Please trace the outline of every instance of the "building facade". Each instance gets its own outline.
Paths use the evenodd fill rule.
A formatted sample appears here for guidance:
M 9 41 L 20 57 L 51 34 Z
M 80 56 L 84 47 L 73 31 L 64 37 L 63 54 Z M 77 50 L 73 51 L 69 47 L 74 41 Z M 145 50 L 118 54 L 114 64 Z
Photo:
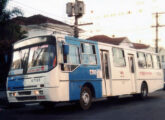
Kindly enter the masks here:
M 11 20 L 14 22 L 15 22 L 15 23 L 20 25 L 22 29 L 23 30 L 27 32 L 26 36 L 29 37 L 39 36 L 44 35 L 49 35 L 55 32 L 57 32 L 67 34 L 73 36 L 74 30 L 72 26 L 63 22 L 56 20 L 53 19 L 42 15 L 33 15 L 35 16 L 27 17 L 17 17 Z

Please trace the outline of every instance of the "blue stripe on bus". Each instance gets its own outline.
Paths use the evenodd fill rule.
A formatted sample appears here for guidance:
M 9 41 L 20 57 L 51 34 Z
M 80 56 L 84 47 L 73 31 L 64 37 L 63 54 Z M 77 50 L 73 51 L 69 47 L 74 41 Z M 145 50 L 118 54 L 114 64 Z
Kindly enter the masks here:
M 93 70 L 97 70 L 97 66 L 96 68 L 94 67 L 84 66 L 82 65 L 73 72 L 69 73 L 69 81 L 70 79 L 69 86 L 70 96 L 70 100 L 79 100 L 80 98 L 80 94 L 81 90 L 85 83 L 90 83 L 93 87 L 95 91 L 95 97 L 98 98 L 102 97 L 102 87 L 101 83 L 102 83 L 101 79 L 98 79 L 96 75 L 90 75 L 90 72 L 88 71 Z
M 71 37 L 66 37 L 65 40 L 66 38 L 66 43 L 70 45 L 70 44 L 73 45 L 78 45 L 76 46 L 80 47 L 80 43 L 84 43 L 85 42 L 93 44 L 95 44 L 96 48 L 97 58 L 97 65 L 80 65 L 77 69 L 72 72 L 69 73 L 69 96 L 70 100 L 79 100 L 80 98 L 80 93 L 82 88 L 84 84 L 89 83 L 93 86 L 95 93 L 95 97 L 97 98 L 101 98 L 102 96 L 102 80 L 101 78 L 97 78 L 97 74 L 90 74 L 90 70 L 99 70 L 101 69 L 100 65 L 100 61 L 99 54 L 98 46 L 97 42 L 85 40 L 83 40 Z
M 8 77 L 8 86 L 9 90 L 13 91 L 16 90 L 23 90 L 24 88 L 24 78 L 21 76 L 16 76 L 12 77 Z

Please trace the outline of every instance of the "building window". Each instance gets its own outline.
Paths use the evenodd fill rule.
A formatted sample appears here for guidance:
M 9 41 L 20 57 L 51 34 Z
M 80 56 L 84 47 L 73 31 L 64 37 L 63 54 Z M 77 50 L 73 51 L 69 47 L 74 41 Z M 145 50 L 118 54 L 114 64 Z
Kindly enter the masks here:
M 137 54 L 138 62 L 138 66 L 141 68 L 146 68 L 146 61 L 145 54 L 141 52 L 138 52 Z
M 114 66 L 118 67 L 122 67 L 126 66 L 125 59 L 124 50 L 119 48 L 113 48 L 113 60 Z
M 151 54 L 146 54 L 146 56 L 147 68 L 153 68 L 153 62 Z
M 87 43 L 82 43 L 81 46 L 81 62 L 82 64 L 95 65 L 97 64 L 96 55 L 95 45 L 94 45 Z

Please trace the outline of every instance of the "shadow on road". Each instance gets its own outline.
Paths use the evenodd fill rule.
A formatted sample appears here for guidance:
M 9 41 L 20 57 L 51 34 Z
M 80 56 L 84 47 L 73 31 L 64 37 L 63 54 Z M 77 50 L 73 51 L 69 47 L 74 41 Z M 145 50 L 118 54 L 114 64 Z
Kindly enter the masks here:
M 44 109 L 42 106 L 36 105 L 29 105 L 23 108 L 8 109 L 0 111 L 1 120 L 12 120 L 10 119 L 19 120 L 42 120 L 67 119 L 80 119 L 78 118 L 85 119 L 92 119 L 96 118 L 97 120 L 97 116 L 116 116 L 116 114 L 124 114 L 128 112 L 129 111 L 134 111 L 133 113 L 135 112 L 134 110 L 140 111 L 142 110 L 144 106 L 151 106 L 154 104 L 161 103 L 159 102 L 164 102 L 165 93 L 163 92 L 157 94 L 151 95 L 146 99 L 145 100 L 141 100 L 134 97 L 127 97 L 116 99 L 110 99 L 98 100 L 97 102 L 93 102 L 91 109 L 90 109 L 86 111 L 81 110 L 78 104 L 72 103 L 61 103 L 56 105 L 58 106 L 53 109 L 49 110 Z
M 101 100 L 96 102 L 93 102 L 91 109 L 90 109 L 86 111 L 81 110 L 81 109 L 78 104 L 70 103 L 63 105 L 59 105 L 53 109 L 49 110 L 47 110 L 41 107 L 41 105 L 39 108 L 39 106 L 33 109 L 29 109 L 28 112 L 29 114 L 33 114 L 37 115 L 35 114 L 50 115 L 57 115 L 55 114 L 61 115 L 59 114 L 64 115 L 62 114 L 68 115 L 66 114 L 70 115 L 72 112 L 72 114 L 76 114 L 82 112 L 80 113 L 84 112 L 82 113 L 96 112 L 96 113 L 101 111 L 103 110 L 105 111 L 107 109 L 111 109 L 113 110 L 123 108 L 123 106 L 130 106 L 142 103 L 144 104 L 147 103 L 154 101 L 161 98 L 159 97 L 161 96 L 150 96 L 144 100 L 138 99 L 134 97 L 128 97 L 116 99 Z M 21 112 L 23 112 L 22 110 Z

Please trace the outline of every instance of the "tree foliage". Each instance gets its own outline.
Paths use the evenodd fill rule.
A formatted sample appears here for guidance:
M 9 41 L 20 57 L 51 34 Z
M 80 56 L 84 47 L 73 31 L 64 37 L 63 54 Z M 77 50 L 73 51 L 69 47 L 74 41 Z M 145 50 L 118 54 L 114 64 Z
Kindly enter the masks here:
M 12 52 L 12 43 L 16 41 L 25 37 L 26 32 L 21 30 L 21 26 L 17 24 L 15 24 L 12 20 L 13 17 L 22 16 L 23 14 L 18 8 L 14 8 L 11 10 L 7 10 L 6 8 L 9 1 L 10 0 L 0 0 L 0 87 L 6 83 L 2 84 L 1 85 L 2 81 L 7 81 L 6 80 L 6 79 L 9 69 L 11 60 Z M 6 61 L 6 57 L 8 58 Z
M 13 22 L 11 19 L 12 18 L 18 16 L 23 15 L 21 11 L 17 8 L 15 8 L 12 10 L 6 10 L 6 5 L 7 7 L 8 0 L 1 0 L 0 9 L 0 41 L 5 41 L 4 43 L 6 43 L 8 40 L 8 43 L 11 43 L 16 41 L 16 40 L 24 38 L 26 36 L 23 34 L 27 33 L 25 31 L 21 31 L 21 27 Z M 3 42 L 1 42 L 2 45 Z

